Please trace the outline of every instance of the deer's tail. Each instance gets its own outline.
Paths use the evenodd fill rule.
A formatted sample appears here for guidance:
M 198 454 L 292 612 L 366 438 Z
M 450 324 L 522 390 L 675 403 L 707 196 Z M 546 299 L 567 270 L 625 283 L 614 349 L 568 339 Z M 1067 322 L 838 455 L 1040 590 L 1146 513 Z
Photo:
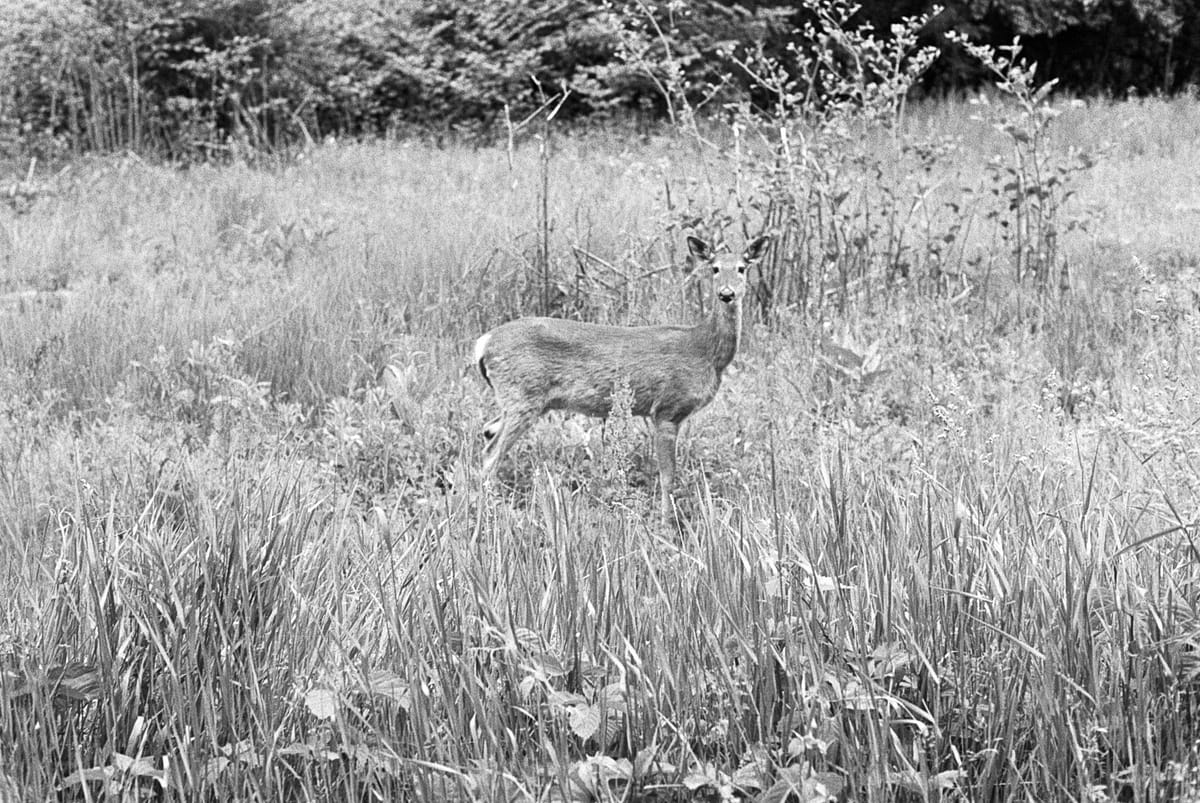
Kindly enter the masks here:
M 480 374 L 490 388 L 492 384 L 488 375 L 486 364 L 486 351 L 492 333 L 485 333 L 476 340 L 474 348 L 474 360 Z

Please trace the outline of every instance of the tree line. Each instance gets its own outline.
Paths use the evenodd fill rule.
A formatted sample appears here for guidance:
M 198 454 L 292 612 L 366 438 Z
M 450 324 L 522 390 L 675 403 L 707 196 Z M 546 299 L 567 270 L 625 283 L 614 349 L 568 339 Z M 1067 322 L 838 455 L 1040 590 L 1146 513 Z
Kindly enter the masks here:
M 731 101 L 757 101 L 753 63 L 785 63 L 797 49 L 837 48 L 837 41 L 806 39 L 814 15 L 831 9 L 845 16 L 846 0 L 687 0 L 60 0 L 0 3 L 0 153 L 54 155 L 127 149 L 178 158 L 209 157 L 229 147 L 268 148 L 328 136 L 454 132 L 485 137 L 498 135 L 549 103 L 563 120 L 635 115 L 651 119 L 674 115 L 680 106 L 717 111 Z M 1041 79 L 1058 78 L 1058 88 L 1081 94 L 1187 92 L 1200 80 L 1200 0 L 965 0 L 948 4 L 931 17 L 921 36 L 942 51 L 917 88 L 922 93 L 947 93 L 981 83 L 982 67 L 945 38 L 946 31 L 960 31 L 979 43 L 1004 46 L 1021 36 L 1024 57 L 1038 62 Z M 927 0 L 863 1 L 850 19 L 885 40 L 894 23 L 936 10 Z

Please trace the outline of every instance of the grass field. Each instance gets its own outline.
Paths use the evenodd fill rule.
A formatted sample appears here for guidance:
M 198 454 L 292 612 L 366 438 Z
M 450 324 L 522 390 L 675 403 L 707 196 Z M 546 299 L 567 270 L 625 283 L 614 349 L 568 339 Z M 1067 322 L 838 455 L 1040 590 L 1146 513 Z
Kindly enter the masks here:
M 1059 214 L 1084 223 L 1057 241 L 1071 289 L 1042 293 L 1014 281 L 984 164 L 1009 152 L 982 107 L 950 102 L 912 110 L 910 136 L 943 139 L 945 155 L 898 188 L 942 204 L 905 230 L 924 253 L 960 220 L 954 281 L 926 290 L 867 271 L 856 285 L 775 310 L 769 325 L 749 316 L 741 351 L 714 403 L 690 422 L 681 439 L 678 529 L 657 522 L 648 432 L 635 420 L 545 419 L 487 491 L 476 474 L 490 399 L 468 364 L 472 340 L 487 327 L 550 303 L 554 313 L 627 324 L 691 320 L 702 300 L 682 270 L 686 218 L 733 209 L 725 233 L 739 245 L 738 221 L 756 214 L 734 161 L 683 136 L 557 132 L 548 161 L 532 140 L 507 149 L 330 143 L 270 164 L 170 169 L 129 157 L 81 162 L 22 186 L 0 218 L 0 800 L 676 800 L 1200 800 L 1200 102 L 1187 99 L 1067 105 L 1046 148 L 1052 160 L 1074 145 L 1098 156 Z M 404 378 L 394 397 L 378 386 L 388 363 Z M 788 270 L 817 270 L 802 248 Z M 846 172 L 848 195 L 864 180 Z

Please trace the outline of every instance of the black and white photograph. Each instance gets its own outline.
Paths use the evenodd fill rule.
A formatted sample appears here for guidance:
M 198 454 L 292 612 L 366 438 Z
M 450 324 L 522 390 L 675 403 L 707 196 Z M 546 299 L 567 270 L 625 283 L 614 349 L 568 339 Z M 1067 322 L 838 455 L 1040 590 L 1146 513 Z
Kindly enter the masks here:
M 1200 803 L 1200 0 L 136 0 L 0 0 L 0 803 L 689 803 Z

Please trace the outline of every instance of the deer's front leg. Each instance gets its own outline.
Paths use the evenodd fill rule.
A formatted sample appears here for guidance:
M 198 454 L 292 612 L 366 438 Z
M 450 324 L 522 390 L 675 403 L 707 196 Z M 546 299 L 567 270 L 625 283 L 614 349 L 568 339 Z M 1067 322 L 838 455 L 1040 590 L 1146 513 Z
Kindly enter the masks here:
M 672 494 L 674 484 L 676 452 L 676 443 L 679 425 L 669 421 L 657 421 L 655 425 L 656 432 L 655 436 L 658 467 L 660 482 L 662 512 L 664 521 L 670 521 L 674 515 L 674 508 Z

